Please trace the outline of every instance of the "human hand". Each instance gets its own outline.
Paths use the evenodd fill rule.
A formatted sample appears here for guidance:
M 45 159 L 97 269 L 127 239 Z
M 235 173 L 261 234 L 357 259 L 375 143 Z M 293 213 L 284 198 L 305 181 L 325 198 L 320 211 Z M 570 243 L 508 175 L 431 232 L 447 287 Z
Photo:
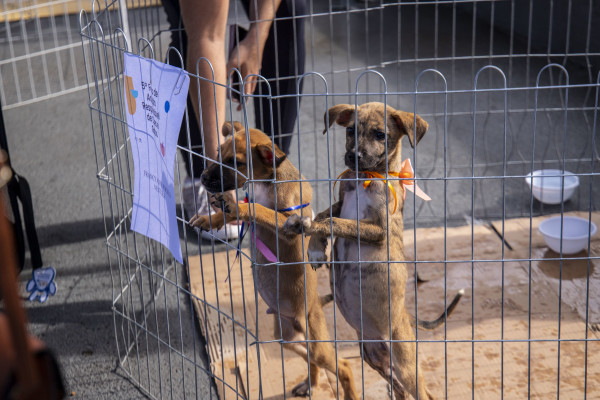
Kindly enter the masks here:
M 256 35 L 250 32 L 248 34 L 232 51 L 227 64 L 227 71 L 231 71 L 231 69 L 236 68 L 240 71 L 243 80 L 250 75 L 258 75 L 260 72 L 262 61 L 262 55 L 263 49 L 258 45 Z M 258 78 L 254 77 L 245 82 L 244 90 L 244 94 L 252 94 L 256 90 Z M 237 111 L 241 110 L 241 102 L 238 106 Z

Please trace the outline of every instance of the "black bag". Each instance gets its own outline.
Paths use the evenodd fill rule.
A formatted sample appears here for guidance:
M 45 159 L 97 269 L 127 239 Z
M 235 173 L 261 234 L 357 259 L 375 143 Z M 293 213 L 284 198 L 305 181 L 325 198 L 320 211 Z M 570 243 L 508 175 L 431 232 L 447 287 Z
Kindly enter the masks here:
M 5 218 L 0 218 L 0 296 L 3 300 L 3 309 L 0 313 L 0 398 L 12 400 L 59 400 L 65 398 L 65 389 L 59 365 L 49 349 L 39 339 L 27 334 L 26 317 L 18 294 L 16 274 L 17 264 L 14 239 Z M 4 203 L 0 197 L 0 209 L 4 208 Z M 0 159 L 0 173 L 4 165 Z
M 18 258 L 17 263 L 18 272 L 23 270 L 25 259 L 25 235 L 28 243 L 33 270 L 39 268 L 43 265 L 39 243 L 35 226 L 32 200 L 30 187 L 26 179 L 18 174 L 13 170 L 12 177 L 1 193 L 4 198 L 6 206 L 5 210 L 0 210 L 3 215 L 10 223 L 12 227 L 16 241 Z M 0 149 L 4 150 L 7 156 L 7 163 L 11 168 L 7 137 L 0 102 Z

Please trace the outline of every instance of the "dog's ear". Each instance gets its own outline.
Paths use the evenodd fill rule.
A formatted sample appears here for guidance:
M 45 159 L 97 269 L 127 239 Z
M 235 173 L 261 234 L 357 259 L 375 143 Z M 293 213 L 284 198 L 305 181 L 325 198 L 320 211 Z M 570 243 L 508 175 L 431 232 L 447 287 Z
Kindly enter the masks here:
M 391 115 L 401 132 L 403 132 L 408 136 L 410 144 L 414 148 L 425 134 L 428 128 L 428 123 L 418 115 L 402 111 L 394 111 Z
M 239 122 L 237 121 L 233 121 L 235 122 L 225 122 L 222 127 L 222 135 L 225 137 L 229 136 L 236 132 L 241 131 L 245 129 L 243 125 Z
M 287 155 L 276 145 L 274 145 L 275 153 L 274 155 L 273 150 L 273 146 L 269 144 L 260 144 L 255 147 L 259 156 L 263 162 L 268 168 L 273 166 L 274 156 L 275 158 L 275 166 L 277 167 L 286 159 Z
M 339 104 L 328 109 L 324 116 L 324 120 L 325 128 L 323 134 L 327 133 L 327 128 L 332 126 L 334 122 L 342 126 L 348 126 L 354 117 L 355 108 L 353 105 L 343 104 Z

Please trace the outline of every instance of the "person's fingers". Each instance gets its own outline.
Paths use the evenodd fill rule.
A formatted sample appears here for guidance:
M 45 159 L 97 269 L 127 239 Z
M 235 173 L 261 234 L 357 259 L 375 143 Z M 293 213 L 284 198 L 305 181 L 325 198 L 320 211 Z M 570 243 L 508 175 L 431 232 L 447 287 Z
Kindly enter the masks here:
M 245 89 L 246 94 L 249 95 L 253 94 L 256 88 L 256 77 L 252 76 L 247 81 L 247 83 Z
M 246 88 L 245 92 L 250 95 L 254 93 L 258 85 L 259 77 L 255 75 L 259 75 L 259 70 L 255 68 L 252 69 L 248 68 L 248 73 L 244 76 L 253 75 L 255 76 L 250 76 L 246 81 Z
M 240 67 L 240 71 L 243 81 L 244 86 L 243 89 L 243 94 L 248 94 L 248 90 L 249 78 L 246 76 L 249 74 L 247 66 L 248 65 L 244 62 Z
M 234 48 L 234 50 L 229 58 L 226 66 L 226 70 L 227 72 L 229 77 L 230 77 L 236 72 L 232 72 L 233 69 L 237 67 L 237 62 L 236 51 Z

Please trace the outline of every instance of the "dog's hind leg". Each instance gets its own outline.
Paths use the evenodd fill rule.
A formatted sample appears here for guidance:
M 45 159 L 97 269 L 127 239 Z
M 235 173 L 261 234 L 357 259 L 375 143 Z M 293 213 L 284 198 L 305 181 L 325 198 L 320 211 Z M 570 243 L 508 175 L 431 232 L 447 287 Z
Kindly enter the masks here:
M 435 398 L 428 390 L 422 374 L 422 369 L 418 368 L 416 362 L 417 358 L 416 356 L 417 352 L 414 333 L 410 323 L 408 314 L 404 311 L 400 318 L 403 319 L 395 325 L 392 332 L 392 338 L 398 342 L 392 342 L 392 350 L 394 363 L 394 367 L 396 374 L 402 385 L 415 399 L 426 400 L 434 400 Z
M 336 360 L 334 348 L 330 340 L 323 312 L 321 308 L 316 308 L 308 315 L 308 327 L 309 339 L 317 341 L 309 342 L 310 357 L 311 363 L 313 362 L 335 375 L 337 369 L 337 374 L 340 384 L 344 391 L 344 400 L 354 400 L 359 398 L 354 383 L 352 371 L 347 360 L 341 359 Z
M 304 324 L 282 316 L 281 321 L 281 333 L 277 313 L 274 316 L 274 326 L 275 338 L 280 338 L 285 341 L 290 343 L 284 343 L 284 347 L 294 352 L 307 362 L 308 359 L 308 353 L 306 345 L 302 341 L 306 340 Z M 301 382 L 292 389 L 292 395 L 299 397 L 305 397 L 309 396 L 310 390 L 318 383 L 319 369 L 318 365 L 313 362 L 311 353 L 310 372 L 310 381 L 308 377 Z
M 392 381 L 392 386 L 396 399 L 400 400 L 404 400 L 408 398 L 407 393 L 396 376 L 396 368 L 390 368 L 390 353 L 388 345 L 383 342 L 364 342 L 361 350 L 361 354 L 365 362 L 375 370 L 389 383 L 391 375 Z

